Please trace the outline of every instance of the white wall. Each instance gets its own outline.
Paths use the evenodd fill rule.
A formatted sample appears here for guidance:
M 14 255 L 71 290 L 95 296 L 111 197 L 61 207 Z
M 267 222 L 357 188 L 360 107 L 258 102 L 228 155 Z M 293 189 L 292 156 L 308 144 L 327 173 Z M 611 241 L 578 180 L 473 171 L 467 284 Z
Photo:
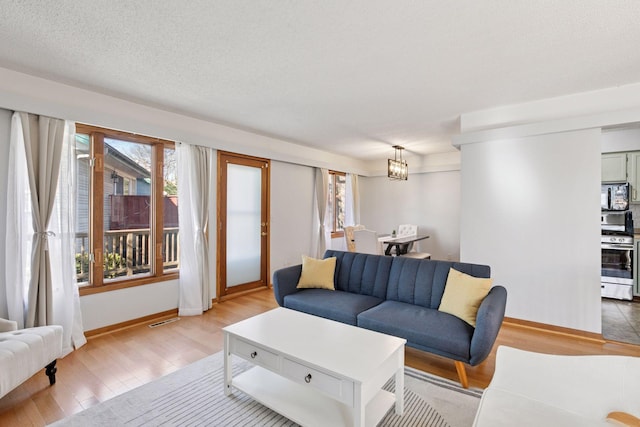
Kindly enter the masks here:
M 409 223 L 418 225 L 420 231 L 428 233 L 431 237 L 417 243 L 417 251 L 432 253 L 432 259 L 455 260 L 459 259 L 460 201 L 460 171 L 410 174 L 407 181 L 392 181 L 385 177 L 361 177 L 359 182 L 361 202 L 361 223 L 380 234 L 391 233 L 400 224 Z
M 88 331 L 115 324 L 178 308 L 178 280 L 173 280 L 112 291 L 83 296 L 80 298 L 84 329 Z
M 312 255 L 313 205 L 314 169 L 306 166 L 274 161 L 271 164 L 271 197 L 270 204 L 271 208 L 270 247 L 271 268 L 270 277 L 272 279 L 274 271 L 283 267 L 301 263 L 301 254 Z
M 636 124 L 635 126 L 631 127 L 603 130 L 602 135 L 602 152 L 605 153 L 615 152 L 634 151 L 640 150 L 640 125 Z
M 592 332 L 601 333 L 600 288 L 600 234 L 599 211 L 601 136 L 600 129 L 587 130 L 482 142 L 462 145 L 461 261 L 491 265 L 494 282 L 505 286 L 508 292 L 506 316 Z

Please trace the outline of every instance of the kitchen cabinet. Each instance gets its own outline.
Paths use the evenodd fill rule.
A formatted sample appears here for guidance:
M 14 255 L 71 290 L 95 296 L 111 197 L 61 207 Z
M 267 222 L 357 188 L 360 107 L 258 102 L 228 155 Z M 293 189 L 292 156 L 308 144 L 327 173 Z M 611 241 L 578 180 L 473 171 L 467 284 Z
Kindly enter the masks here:
M 630 202 L 635 203 L 640 203 L 640 152 L 631 152 L 627 154 L 628 156 L 628 181 L 631 185 Z
M 627 153 L 622 153 L 612 153 L 602 154 L 601 160 L 602 164 L 602 182 L 627 182 Z
M 601 155 L 602 175 L 600 180 L 604 183 L 611 183 L 626 182 L 630 183 L 631 189 L 631 193 L 629 197 L 631 203 L 640 203 L 640 151 L 633 151 L 631 152 L 607 153 Z

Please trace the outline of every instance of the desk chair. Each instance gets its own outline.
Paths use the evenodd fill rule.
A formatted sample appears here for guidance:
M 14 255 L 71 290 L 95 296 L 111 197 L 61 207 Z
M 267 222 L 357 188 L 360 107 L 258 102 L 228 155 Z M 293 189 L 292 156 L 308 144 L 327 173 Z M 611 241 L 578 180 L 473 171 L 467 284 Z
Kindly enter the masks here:
M 378 239 L 377 233 L 375 231 L 363 229 L 363 230 L 354 230 L 355 252 L 362 253 L 380 255 L 384 255 L 382 243 Z

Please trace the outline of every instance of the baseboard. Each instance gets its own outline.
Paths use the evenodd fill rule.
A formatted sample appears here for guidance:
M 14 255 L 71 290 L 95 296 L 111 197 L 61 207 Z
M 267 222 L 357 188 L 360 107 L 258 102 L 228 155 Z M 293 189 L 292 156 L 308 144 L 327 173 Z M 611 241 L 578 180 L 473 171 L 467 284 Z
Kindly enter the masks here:
M 227 295 L 220 296 L 219 298 L 212 300 L 215 302 L 222 302 L 233 299 L 237 297 L 243 296 L 261 291 L 263 291 L 267 289 L 271 289 L 271 285 L 268 285 L 264 286 L 260 286 L 260 287 L 232 293 Z
M 84 331 L 85 337 L 89 339 L 101 335 L 146 323 L 151 323 L 163 320 L 167 318 L 176 317 L 178 314 L 178 308 L 169 310 L 122 322 L 91 330 Z M 215 298 L 212 299 L 212 305 L 244 295 L 250 294 L 264 289 L 266 288 L 262 287 L 232 294 L 219 299 Z
M 90 339 L 104 334 L 146 323 L 151 323 L 173 317 L 176 317 L 178 313 L 178 308 L 157 313 L 108 326 L 87 331 L 84 332 L 86 338 Z
M 538 330 L 548 333 L 556 334 L 565 336 L 603 343 L 609 342 L 600 334 L 569 328 L 536 322 L 507 317 L 505 317 L 503 322 L 516 327 Z

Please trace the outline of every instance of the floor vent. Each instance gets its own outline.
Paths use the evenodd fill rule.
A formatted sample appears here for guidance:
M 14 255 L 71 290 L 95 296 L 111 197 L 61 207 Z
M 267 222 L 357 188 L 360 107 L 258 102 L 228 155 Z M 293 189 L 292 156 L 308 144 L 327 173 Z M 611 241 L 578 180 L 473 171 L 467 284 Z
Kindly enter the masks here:
M 153 323 L 148 325 L 149 328 L 153 328 L 164 325 L 170 323 L 180 320 L 180 318 L 176 317 L 177 318 L 172 318 L 157 322 Z

